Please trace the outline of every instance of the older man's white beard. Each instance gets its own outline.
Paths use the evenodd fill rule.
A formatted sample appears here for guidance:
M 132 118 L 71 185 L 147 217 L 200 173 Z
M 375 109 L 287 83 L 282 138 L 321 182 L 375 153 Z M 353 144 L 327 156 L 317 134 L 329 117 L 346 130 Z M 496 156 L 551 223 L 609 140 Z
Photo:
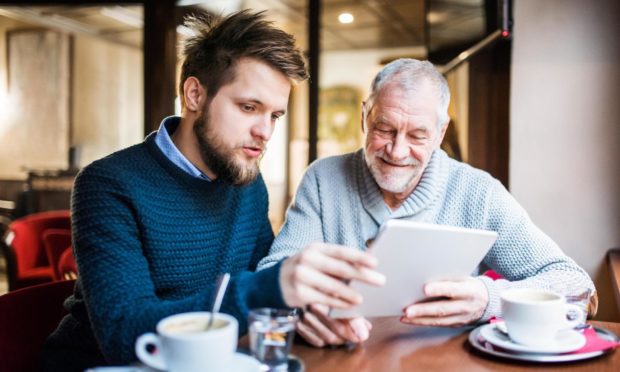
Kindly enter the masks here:
M 395 193 L 401 193 L 407 190 L 413 181 L 419 174 L 419 170 L 420 162 L 412 157 L 408 157 L 398 161 L 390 160 L 383 151 L 376 152 L 373 154 L 368 154 L 365 150 L 365 158 L 371 174 L 381 189 L 388 192 Z M 402 168 L 404 169 L 392 169 L 388 174 L 382 171 L 381 159 L 395 165 L 408 165 L 412 167 Z

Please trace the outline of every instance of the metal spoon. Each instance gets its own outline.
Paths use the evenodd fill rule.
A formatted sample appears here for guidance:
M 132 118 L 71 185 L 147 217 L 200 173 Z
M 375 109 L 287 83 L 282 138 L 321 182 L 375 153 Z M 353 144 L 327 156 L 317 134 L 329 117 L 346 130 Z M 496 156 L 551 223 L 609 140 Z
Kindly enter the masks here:
M 495 329 L 506 336 L 508 336 L 508 331 L 506 325 L 504 321 L 499 321 L 495 323 Z
M 230 279 L 230 273 L 224 273 L 218 277 L 218 281 L 217 282 L 212 305 L 211 314 L 205 331 L 207 331 L 212 327 L 215 314 L 219 312 L 223 299 L 225 293 Z

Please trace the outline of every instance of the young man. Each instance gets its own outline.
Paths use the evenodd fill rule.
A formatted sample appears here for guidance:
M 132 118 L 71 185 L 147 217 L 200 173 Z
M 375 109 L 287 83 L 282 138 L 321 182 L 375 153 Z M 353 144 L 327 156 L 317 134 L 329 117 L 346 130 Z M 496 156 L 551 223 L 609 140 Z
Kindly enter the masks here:
M 533 224 L 524 210 L 500 183 L 487 173 L 449 158 L 440 148 L 449 121 L 448 110 L 450 95 L 446 81 L 432 64 L 411 59 L 399 59 L 385 66 L 374 79 L 369 97 L 362 106 L 362 118 L 365 135 L 365 148 L 356 152 L 320 160 L 308 169 L 300 185 L 294 201 L 287 212 L 286 222 L 273 244 L 269 255 L 259 263 L 259 269 L 267 267 L 315 242 L 324 242 L 364 249 L 368 240 L 375 237 L 380 227 L 386 220 L 395 218 L 497 231 L 498 239 L 483 261 L 480 272 L 487 268 L 493 269 L 506 279 L 494 281 L 480 274 L 462 281 L 440 281 L 428 283 L 423 290 L 428 297 L 445 297 L 441 301 L 413 304 L 404 309 L 401 322 L 427 326 L 458 326 L 500 315 L 500 293 L 507 288 L 546 288 L 565 294 L 575 293 L 584 288 L 594 288 L 590 277 L 548 237 Z M 298 325 L 298 332 L 315 346 L 364 341 L 371 326 L 364 318 L 341 321 L 330 319 L 325 306 L 313 304 Z
M 154 331 L 157 322 L 168 315 L 184 312 L 209 310 L 217 277 L 222 272 L 233 274 L 221 310 L 236 317 L 244 334 L 248 309 L 256 307 L 296 307 L 315 302 L 344 307 L 359 302 L 359 295 L 346 287 L 337 279 L 355 278 L 378 284 L 383 278 L 369 268 L 375 263 L 370 256 L 323 244 L 313 246 L 298 255 L 259 273 L 252 272 L 272 244 L 273 234 L 267 217 L 268 201 L 265 185 L 259 173 L 258 163 L 279 118 L 285 114 L 292 83 L 307 78 L 304 61 L 291 36 L 271 25 L 262 15 L 243 11 L 222 19 L 194 18 L 186 22 L 196 35 L 186 40 L 179 92 L 182 102 L 182 116 L 165 118 L 158 131 L 147 137 L 143 143 L 122 150 L 89 165 L 77 176 L 72 198 L 73 246 L 80 276 L 74 294 L 66 304 L 70 312 L 47 341 L 44 357 L 44 370 L 79 371 L 98 365 L 131 363 L 135 360 L 134 343 L 139 334 Z

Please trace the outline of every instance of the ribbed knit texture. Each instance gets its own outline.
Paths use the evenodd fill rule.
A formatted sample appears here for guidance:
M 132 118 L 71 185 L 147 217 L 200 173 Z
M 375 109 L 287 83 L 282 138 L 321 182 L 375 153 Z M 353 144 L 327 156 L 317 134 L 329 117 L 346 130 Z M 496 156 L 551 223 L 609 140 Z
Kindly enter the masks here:
M 508 280 L 493 280 L 480 276 L 487 287 L 490 300 L 481 321 L 500 315 L 499 295 L 504 289 L 518 287 L 543 288 L 554 290 L 565 295 L 577 292 L 581 288 L 595 288 L 587 273 L 561 251 L 553 241 L 533 224 L 524 210 L 500 183 L 487 173 L 451 159 L 441 150 L 435 151 L 416 189 L 396 211 L 391 211 L 384 201 L 378 186 L 366 166 L 362 150 L 355 153 L 320 160 L 312 164 L 304 175 L 294 200 L 287 212 L 284 225 L 276 238 L 268 256 L 259 262 L 259 270 L 268 267 L 297 252 L 312 242 L 327 242 L 365 249 L 365 241 L 376 236 L 380 227 L 386 220 L 396 218 L 431 223 L 497 231 L 498 239 L 473 275 L 477 275 L 490 267 Z
M 154 331 L 157 322 L 168 315 L 184 312 L 209 310 L 217 274 L 228 272 L 233 275 L 221 310 L 234 316 L 240 321 L 240 332 L 245 333 L 248 308 L 264 306 L 285 307 L 278 284 L 279 266 L 269 272 L 252 273 L 257 263 L 268 251 L 273 235 L 268 218 L 268 198 L 262 177 L 245 187 L 235 187 L 218 180 L 211 182 L 193 177 L 179 169 L 164 156 L 156 145 L 153 133 L 144 142 L 113 154 L 86 167 L 77 177 L 72 198 L 73 242 L 79 273 L 75 294 L 66 304 L 70 312 L 48 341 L 45 355 L 47 368 L 52 371 L 64 361 L 77 369 L 104 363 L 125 364 L 135 361 L 134 342 L 140 334 Z M 72 370 L 67 364 L 61 370 Z

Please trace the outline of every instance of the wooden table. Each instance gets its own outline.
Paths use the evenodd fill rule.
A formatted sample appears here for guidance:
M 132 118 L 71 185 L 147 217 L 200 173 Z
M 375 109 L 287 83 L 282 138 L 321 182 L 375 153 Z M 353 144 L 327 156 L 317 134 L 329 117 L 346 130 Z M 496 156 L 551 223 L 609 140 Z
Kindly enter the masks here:
M 302 345 L 294 345 L 293 354 L 302 359 L 308 372 L 321 371 L 355 372 L 378 371 L 504 371 L 538 370 L 587 371 L 620 371 L 620 349 L 593 359 L 568 363 L 552 364 L 531 363 L 505 360 L 481 354 L 470 346 L 467 340 L 470 328 L 462 329 L 418 328 L 399 323 L 398 318 L 389 317 L 372 319 L 373 327 L 370 338 L 363 344 L 351 350 L 340 348 L 333 349 L 325 348 L 320 349 Z M 603 327 L 620 336 L 620 323 L 593 321 L 594 326 Z

